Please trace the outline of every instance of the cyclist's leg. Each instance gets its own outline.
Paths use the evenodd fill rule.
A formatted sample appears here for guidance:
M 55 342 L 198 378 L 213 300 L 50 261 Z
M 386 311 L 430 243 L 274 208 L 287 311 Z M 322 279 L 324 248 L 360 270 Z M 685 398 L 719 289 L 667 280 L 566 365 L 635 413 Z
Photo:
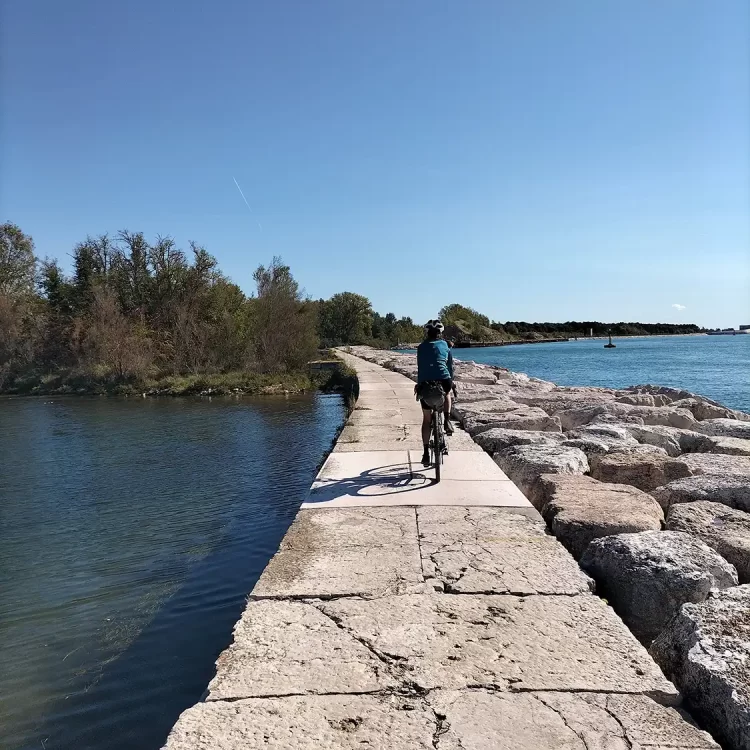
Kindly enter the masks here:
M 429 465 L 430 461 L 429 452 L 429 447 L 431 427 L 431 409 L 425 408 L 424 404 L 421 404 L 423 420 L 421 430 L 423 446 L 423 455 L 422 460 L 423 464 Z
M 452 386 L 451 381 L 446 381 L 447 390 L 445 388 L 444 413 L 444 420 L 446 433 L 450 435 L 454 431 L 450 422 L 453 396 L 451 385 Z

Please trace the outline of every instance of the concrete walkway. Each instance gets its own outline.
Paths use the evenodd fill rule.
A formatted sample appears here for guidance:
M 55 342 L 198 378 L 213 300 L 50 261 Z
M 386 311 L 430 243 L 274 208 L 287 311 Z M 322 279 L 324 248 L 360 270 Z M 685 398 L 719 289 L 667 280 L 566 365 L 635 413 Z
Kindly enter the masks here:
M 440 484 L 434 481 L 434 469 L 422 467 L 421 410 L 414 396 L 414 382 L 403 376 L 349 355 L 341 354 L 347 363 L 356 368 L 360 385 L 359 399 L 331 454 L 318 475 L 302 508 L 324 507 L 404 506 L 425 505 L 498 506 L 532 510 L 531 504 L 495 463 L 464 431 L 459 429 L 448 439 L 449 453 L 445 460 Z
M 451 438 L 444 479 L 438 486 L 420 464 L 419 410 L 410 380 L 349 356 L 360 375 L 360 399 L 337 444 L 313 485 L 310 495 L 254 589 L 228 649 L 220 657 L 205 700 L 183 713 L 166 742 L 169 750 L 284 748 L 302 749 L 465 750 L 594 750 L 719 747 L 671 707 L 680 701 L 677 692 L 611 609 L 591 591 L 591 582 L 545 527 L 522 494 L 464 432 Z

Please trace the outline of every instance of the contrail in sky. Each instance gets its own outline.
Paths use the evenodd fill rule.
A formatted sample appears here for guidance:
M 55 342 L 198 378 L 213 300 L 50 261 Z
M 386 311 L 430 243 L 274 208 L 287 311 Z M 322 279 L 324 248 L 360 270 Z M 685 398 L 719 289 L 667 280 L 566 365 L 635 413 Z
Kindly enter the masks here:
M 236 178 L 232 177 L 238 190 L 246 205 L 252 214 L 254 214 L 247 200 L 236 179 Z M 256 218 L 256 222 L 258 225 L 260 230 L 262 231 L 262 227 L 259 221 Z

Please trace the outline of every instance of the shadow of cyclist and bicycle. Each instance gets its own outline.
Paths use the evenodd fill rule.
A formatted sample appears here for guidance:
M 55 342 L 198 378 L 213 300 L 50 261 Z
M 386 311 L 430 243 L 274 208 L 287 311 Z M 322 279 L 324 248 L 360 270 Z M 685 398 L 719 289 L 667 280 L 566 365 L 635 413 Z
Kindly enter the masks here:
M 425 473 L 430 469 L 409 462 L 375 467 L 346 478 L 330 479 L 322 478 L 315 481 L 305 502 L 309 504 L 328 503 L 345 497 L 378 498 L 391 495 L 395 496 L 426 489 L 437 484 L 436 480 Z

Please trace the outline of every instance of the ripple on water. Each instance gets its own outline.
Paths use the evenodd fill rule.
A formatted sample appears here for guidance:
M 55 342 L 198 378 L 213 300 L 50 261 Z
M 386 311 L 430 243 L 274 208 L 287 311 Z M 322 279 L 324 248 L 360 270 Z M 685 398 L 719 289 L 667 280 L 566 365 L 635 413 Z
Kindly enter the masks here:
M 340 398 L 321 396 L 233 401 L 65 399 L 48 402 L 26 399 L 0 401 L 0 680 L 0 748 L 158 748 L 181 710 L 199 699 L 213 673 L 213 662 L 228 642 L 247 595 L 289 525 L 344 415 Z

